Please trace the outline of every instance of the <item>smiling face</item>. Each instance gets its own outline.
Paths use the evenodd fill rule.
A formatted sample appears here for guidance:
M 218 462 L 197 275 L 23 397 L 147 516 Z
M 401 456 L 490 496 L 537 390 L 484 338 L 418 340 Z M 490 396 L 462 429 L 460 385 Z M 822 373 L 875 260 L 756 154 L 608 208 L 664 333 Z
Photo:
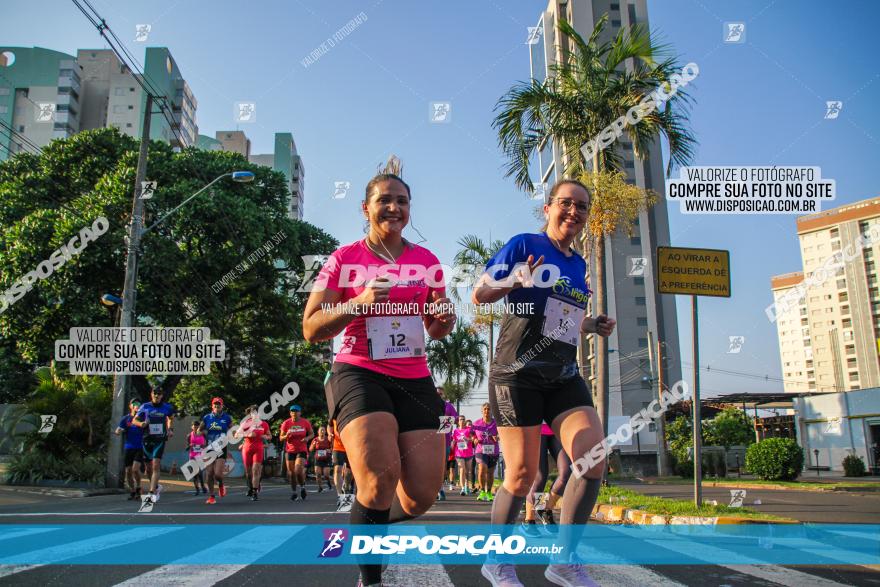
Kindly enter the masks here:
M 410 197 L 406 187 L 399 181 L 392 179 L 377 181 L 368 195 L 368 200 L 362 204 L 363 213 L 369 221 L 371 229 L 381 236 L 402 232 L 409 220 L 410 208 Z
M 547 232 L 555 238 L 567 239 L 576 237 L 584 227 L 588 218 L 590 205 L 589 196 L 585 189 L 578 184 L 568 183 L 559 186 L 550 203 L 544 205 L 543 210 L 547 219 Z
M 461 415 L 458 419 L 458 424 L 459 428 L 465 428 L 466 423 L 466 419 L 462 416 Z
M 482 409 L 482 416 L 484 420 L 484 421 L 488 422 L 490 418 L 490 407 L 488 406 L 483 406 Z

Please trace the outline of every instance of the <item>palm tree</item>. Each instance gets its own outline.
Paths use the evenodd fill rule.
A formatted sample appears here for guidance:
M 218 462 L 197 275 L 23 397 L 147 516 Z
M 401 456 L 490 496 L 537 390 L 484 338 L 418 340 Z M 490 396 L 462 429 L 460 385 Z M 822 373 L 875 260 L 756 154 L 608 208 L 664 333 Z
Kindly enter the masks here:
M 485 351 L 486 344 L 472 326 L 459 322 L 451 334 L 439 340 L 430 340 L 426 350 L 428 365 L 433 372 L 445 378 L 444 391 L 448 401 L 455 401 L 459 410 L 461 400 L 465 399 L 470 392 L 484 381 L 486 376 Z
M 595 290 L 594 311 L 596 315 L 606 312 L 605 242 L 622 224 L 607 222 L 607 218 L 625 218 L 612 194 L 598 195 L 603 171 L 620 170 L 621 156 L 611 149 L 597 150 L 588 162 L 580 149 L 682 69 L 673 58 L 667 56 L 668 47 L 657 42 L 641 24 L 618 33 L 611 42 L 599 42 L 608 19 L 607 14 L 598 20 L 588 40 L 584 40 L 565 19 L 560 19 L 558 27 L 565 42 L 563 61 L 550 67 L 550 74 L 544 82 L 533 80 L 516 84 L 498 102 L 493 127 L 498 131 L 499 143 L 508 158 L 507 177 L 513 176 L 518 187 L 529 192 L 534 188 L 529 173 L 529 161 L 545 141 L 553 141 L 562 149 L 563 177 L 584 177 L 585 172 L 592 171 L 587 177 L 594 191 L 589 217 L 599 219 L 581 234 L 580 246 L 584 252 L 593 251 L 595 272 L 592 285 Z M 687 126 L 687 109 L 691 101 L 686 91 L 680 88 L 664 104 L 644 116 L 637 124 L 624 127 L 624 131 L 633 144 L 635 155 L 644 160 L 652 143 L 660 136 L 665 137 L 669 146 L 670 158 L 667 175 L 674 165 L 686 165 L 691 161 L 696 141 Z M 595 359 L 597 407 L 607 434 L 608 380 L 607 339 L 597 336 Z
M 477 278 L 491 258 L 503 247 L 504 242 L 496 239 L 487 244 L 475 235 L 468 234 L 458 240 L 459 249 L 454 258 L 455 265 L 466 268 L 470 283 L 475 283 Z M 500 316 L 494 311 L 485 311 L 475 310 L 474 325 L 478 328 L 487 328 L 489 337 L 488 350 L 488 364 L 492 364 L 494 349 L 494 324 Z M 451 284 L 451 295 L 457 302 L 462 300 L 454 279 Z

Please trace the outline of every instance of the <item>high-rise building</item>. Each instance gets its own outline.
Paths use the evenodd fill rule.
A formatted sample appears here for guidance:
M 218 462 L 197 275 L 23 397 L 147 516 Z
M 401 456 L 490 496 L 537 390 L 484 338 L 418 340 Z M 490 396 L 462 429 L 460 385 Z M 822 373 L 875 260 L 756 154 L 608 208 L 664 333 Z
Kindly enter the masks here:
M 135 76 L 116 56 L 111 50 L 85 49 L 78 51 L 77 60 L 82 70 L 84 97 L 83 130 L 110 126 L 114 126 L 124 133 L 139 139 L 146 104 L 144 92 Z M 179 68 L 167 48 L 151 47 L 146 49 L 144 63 L 144 77 L 137 76 L 160 96 L 166 97 L 171 110 L 167 117 L 155 113 L 151 120 L 150 139 L 160 140 L 180 148 L 196 145 L 198 134 L 196 119 L 197 103 Z
M 80 130 L 81 110 L 80 72 L 75 56 L 39 47 L 0 47 L 2 58 L 0 65 L 0 161 L 19 152 L 33 150 L 31 146 L 44 147 L 53 139 L 69 137 Z
M 304 194 L 304 168 L 302 160 L 298 153 L 291 133 L 275 133 L 274 150 L 273 154 L 266 154 L 262 155 L 256 154 L 250 157 L 251 162 L 267 166 L 284 174 L 287 180 L 290 197 L 288 204 L 288 217 L 295 219 L 302 220 L 303 216 Z
M 112 126 L 133 137 L 140 138 L 146 96 L 136 77 L 147 82 L 158 95 L 166 98 L 169 107 L 168 118 L 154 113 L 151 122 L 151 138 L 179 147 L 194 145 L 198 134 L 196 123 L 196 101 L 167 48 L 147 48 L 144 61 L 144 77 L 132 73 L 109 49 L 80 49 L 76 57 L 44 48 L 0 47 L 0 144 L 0 160 L 23 150 L 29 150 L 29 144 L 42 148 L 52 139 L 68 137 L 82 130 Z
M 880 197 L 797 218 L 797 229 L 804 271 L 773 277 L 771 280 L 785 391 L 847 391 L 880 386 L 880 286 L 875 262 L 880 254 Z
M 655 355 L 657 340 L 664 346 L 663 379 L 668 386 L 681 379 L 675 296 L 658 294 L 655 287 L 657 245 L 670 245 L 669 223 L 666 203 L 661 196 L 651 209 L 640 214 L 631 236 L 622 231 L 607 239 L 605 267 L 608 315 L 617 318 L 617 328 L 609 340 L 609 415 L 611 425 L 636 414 L 657 397 L 656 364 L 652 367 L 650 357 Z M 610 16 L 601 42 L 610 41 L 622 27 L 637 24 L 648 27 L 647 0 L 622 1 L 598 0 L 550 0 L 546 9 L 539 17 L 529 45 L 532 79 L 543 81 L 552 75 L 551 66 L 564 60 L 574 51 L 573 45 L 557 28 L 560 18 L 565 18 L 582 37 L 589 38 L 598 19 L 606 13 Z M 635 158 L 632 144 L 622 136 L 614 147 L 622 157 L 623 169 L 632 183 L 663 195 L 665 188 L 662 156 L 659 140 L 651 144 L 644 159 Z M 653 423 L 633 438 L 630 445 L 620 447 L 622 460 L 627 465 L 649 470 L 656 465 L 657 435 Z M 531 175 L 549 186 L 561 178 L 566 156 L 560 145 L 548 140 L 541 145 Z M 587 358 L 592 359 L 594 351 L 592 337 L 588 337 Z M 594 382 L 595 377 L 588 365 L 585 377 Z M 590 264 L 590 274 L 594 274 L 594 258 Z

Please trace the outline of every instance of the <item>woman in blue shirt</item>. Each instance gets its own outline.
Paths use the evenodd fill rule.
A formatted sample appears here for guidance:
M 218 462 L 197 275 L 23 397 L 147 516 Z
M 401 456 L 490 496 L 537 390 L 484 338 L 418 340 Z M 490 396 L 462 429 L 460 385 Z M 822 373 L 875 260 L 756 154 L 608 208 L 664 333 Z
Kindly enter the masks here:
M 570 457 L 586 454 L 603 439 L 603 430 L 588 387 L 580 373 L 577 362 L 577 345 L 582 334 L 610 335 L 616 322 L 606 316 L 589 317 L 584 314 L 590 292 L 586 282 L 587 262 L 570 247 L 588 220 L 590 199 L 587 187 L 575 180 L 562 180 L 554 186 L 543 209 L 547 222 L 542 233 L 515 235 L 487 264 L 487 269 L 473 293 L 474 304 L 489 304 L 505 298 L 509 307 L 517 312 L 504 314 L 490 374 L 489 400 L 505 452 L 506 474 L 493 503 L 492 524 L 511 526 L 522 507 L 538 469 L 541 422 L 548 422 Z M 598 496 L 604 469 L 604 460 L 581 476 L 573 476 L 565 487 L 559 532 L 567 553 L 573 553 Z M 574 558 L 553 561 L 544 576 L 555 585 L 594 585 L 582 565 Z M 513 565 L 488 560 L 481 572 L 493 585 L 520 586 Z

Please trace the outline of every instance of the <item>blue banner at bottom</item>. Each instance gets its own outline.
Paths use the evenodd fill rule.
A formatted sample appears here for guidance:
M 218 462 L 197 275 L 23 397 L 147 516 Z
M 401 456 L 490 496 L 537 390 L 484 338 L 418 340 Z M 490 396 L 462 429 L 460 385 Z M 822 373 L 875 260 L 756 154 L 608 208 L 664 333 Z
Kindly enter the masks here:
M 0 525 L 0 565 L 44 564 L 157 565 L 173 564 L 188 565 L 239 564 L 282 565 L 383 563 L 392 564 L 481 564 L 487 560 L 525 564 L 572 561 L 598 565 L 749 565 L 772 564 L 797 565 L 880 565 L 880 525 L 815 524 L 799 525 L 666 526 L 604 525 L 538 527 L 539 537 L 523 531 L 522 526 L 398 524 L 386 527 L 342 525 L 239 525 L 235 524 L 149 525 L 60 524 L 56 525 Z

